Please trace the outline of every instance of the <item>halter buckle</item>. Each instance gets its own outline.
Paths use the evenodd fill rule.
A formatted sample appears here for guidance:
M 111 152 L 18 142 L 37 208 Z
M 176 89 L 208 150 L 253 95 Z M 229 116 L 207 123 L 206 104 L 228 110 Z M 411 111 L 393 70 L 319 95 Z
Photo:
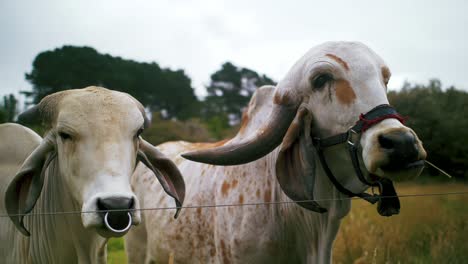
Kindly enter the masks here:
M 358 132 L 354 131 L 356 130 L 350 129 L 349 129 L 347 133 L 348 133 L 347 140 L 347 144 L 354 147 L 359 136 Z

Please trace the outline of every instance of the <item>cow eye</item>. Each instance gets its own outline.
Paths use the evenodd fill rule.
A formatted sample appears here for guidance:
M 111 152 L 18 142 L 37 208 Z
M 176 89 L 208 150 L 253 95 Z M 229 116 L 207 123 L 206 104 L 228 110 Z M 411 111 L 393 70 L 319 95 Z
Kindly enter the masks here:
M 63 132 L 58 132 L 58 136 L 59 135 L 61 139 L 65 141 L 66 140 L 71 140 L 72 138 L 70 134 Z
M 333 80 L 333 76 L 329 73 L 322 73 L 317 76 L 312 80 L 312 84 L 314 89 L 320 89 L 324 87 L 325 85 L 326 84 L 332 80 Z

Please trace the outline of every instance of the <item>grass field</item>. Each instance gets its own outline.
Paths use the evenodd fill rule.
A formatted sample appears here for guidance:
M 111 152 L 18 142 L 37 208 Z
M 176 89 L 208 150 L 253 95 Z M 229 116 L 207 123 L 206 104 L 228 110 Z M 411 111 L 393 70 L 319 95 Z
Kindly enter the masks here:
M 379 216 L 374 206 L 359 200 L 354 200 L 351 213 L 344 220 L 334 246 L 333 257 L 333 262 L 346 264 L 351 263 L 414 263 L 468 263 L 468 195 L 453 195 L 449 196 L 415 197 L 401 199 L 401 211 L 399 215 L 387 218 Z M 468 191 L 468 185 L 460 184 L 397 184 L 397 190 L 399 194 L 431 193 L 444 192 Z M 114 264 L 126 263 L 126 257 L 124 252 L 122 239 L 110 240 L 108 247 L 108 257 L 109 263 Z

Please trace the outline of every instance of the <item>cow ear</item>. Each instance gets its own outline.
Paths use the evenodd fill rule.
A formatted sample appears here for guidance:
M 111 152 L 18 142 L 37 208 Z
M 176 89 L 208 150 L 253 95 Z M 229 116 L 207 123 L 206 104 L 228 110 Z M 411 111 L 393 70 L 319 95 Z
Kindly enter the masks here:
M 315 164 L 314 151 L 310 135 L 311 116 L 306 108 L 301 106 L 298 110 L 296 115 L 293 121 L 289 127 L 283 139 L 280 151 L 276 163 L 276 175 L 280 185 L 285 194 L 291 199 L 298 202 L 299 205 L 310 210 L 321 213 L 326 212 L 326 209 L 321 207 L 317 202 L 313 201 L 314 197 L 313 193 L 315 181 Z
M 175 164 L 161 152 L 155 147 L 146 141 L 140 138 L 140 148 L 138 152 L 138 159 L 143 163 L 150 169 L 151 169 L 167 194 L 174 198 L 177 207 L 177 211 L 174 217 L 177 218 L 179 213 L 185 197 L 185 184 L 182 175 Z
M 27 158 L 18 172 L 10 183 L 5 193 L 5 201 L 6 211 L 16 227 L 23 235 L 30 236 L 29 232 L 24 225 L 24 216 L 32 211 L 41 193 L 44 183 L 45 171 L 50 162 L 56 157 L 54 150 L 54 145 L 51 136 L 47 136 L 41 143 Z

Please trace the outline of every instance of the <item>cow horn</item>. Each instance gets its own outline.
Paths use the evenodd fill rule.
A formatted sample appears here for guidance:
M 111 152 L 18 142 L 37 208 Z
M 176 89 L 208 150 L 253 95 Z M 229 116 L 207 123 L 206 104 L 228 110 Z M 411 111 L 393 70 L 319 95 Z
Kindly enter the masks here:
M 40 125 L 44 124 L 48 127 L 56 118 L 58 113 L 57 109 L 60 102 L 63 97 L 70 93 L 71 90 L 65 90 L 48 95 L 41 99 L 41 101 L 36 105 L 23 112 L 19 115 L 17 120 L 19 124 L 26 125 Z
M 276 104 L 275 103 L 269 116 L 267 123 L 246 138 L 239 142 L 229 143 L 225 145 L 209 149 L 195 151 L 182 154 L 182 157 L 193 161 L 217 165 L 237 165 L 247 163 L 263 157 L 277 147 L 281 143 L 284 136 L 287 131 L 289 126 L 294 118 L 297 110 L 297 106 Z
M 18 115 L 17 120 L 18 123 L 23 125 L 27 125 L 31 124 L 40 123 L 40 109 L 38 105 L 36 105 L 26 110 Z

